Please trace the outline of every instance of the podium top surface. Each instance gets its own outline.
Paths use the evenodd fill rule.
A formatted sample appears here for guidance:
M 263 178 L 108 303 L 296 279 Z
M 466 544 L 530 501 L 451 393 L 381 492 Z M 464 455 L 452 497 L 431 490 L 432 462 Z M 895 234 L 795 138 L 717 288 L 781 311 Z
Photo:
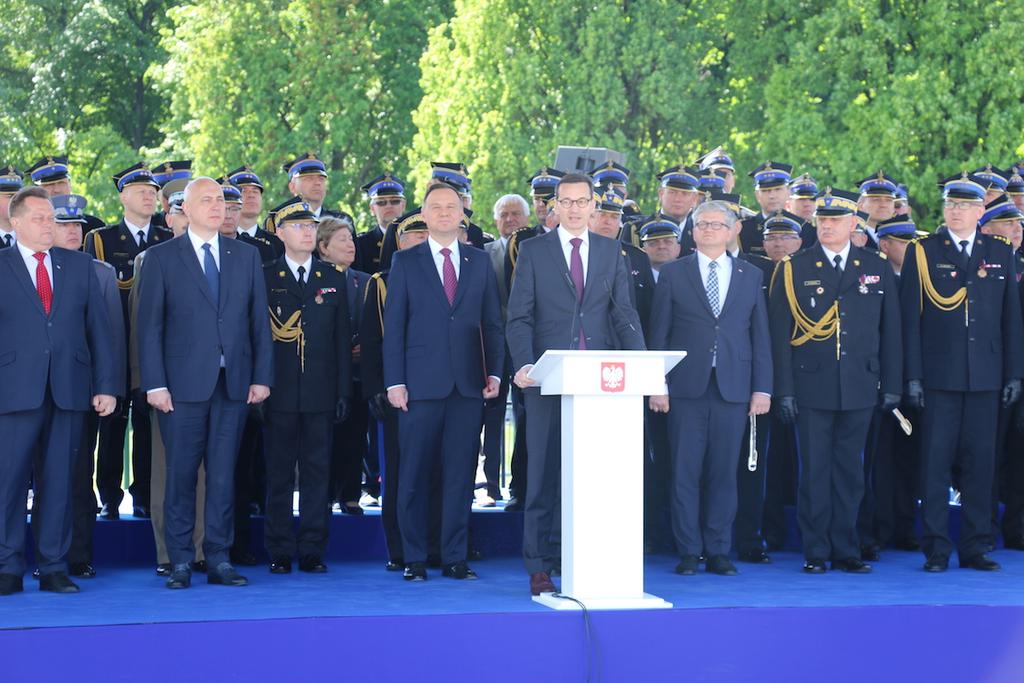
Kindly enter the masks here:
M 548 382 L 555 374 L 559 374 L 569 366 L 581 367 L 578 363 L 595 364 L 599 367 L 610 364 L 623 364 L 623 372 L 631 363 L 646 367 L 643 371 L 646 376 L 645 385 L 654 379 L 650 374 L 657 373 L 658 377 L 657 381 L 663 384 L 665 375 L 688 354 L 684 351 L 673 350 L 669 351 L 599 350 L 547 350 L 528 373 L 529 378 L 542 383 Z M 652 368 L 651 362 L 658 363 Z

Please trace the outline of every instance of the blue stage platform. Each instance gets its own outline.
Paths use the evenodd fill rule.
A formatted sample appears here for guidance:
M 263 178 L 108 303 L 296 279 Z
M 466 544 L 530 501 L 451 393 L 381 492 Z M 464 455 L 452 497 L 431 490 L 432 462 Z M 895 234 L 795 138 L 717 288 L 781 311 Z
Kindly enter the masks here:
M 475 565 L 480 581 L 456 582 L 433 572 L 425 584 L 405 584 L 399 574 L 383 571 L 383 556 L 367 558 L 379 534 L 379 517 L 335 517 L 329 574 L 273 576 L 262 566 L 244 569 L 252 584 L 244 588 L 209 587 L 200 574 L 189 591 L 167 591 L 149 564 L 98 563 L 98 578 L 80 581 L 82 593 L 70 596 L 40 594 L 27 576 L 25 593 L 0 599 L 0 680 L 205 681 L 336 680 L 355 676 L 365 680 L 488 681 L 803 681 L 821 677 L 830 681 L 1024 681 L 1024 553 L 996 552 L 1005 570 L 991 575 L 954 568 L 936 576 L 923 573 L 920 553 L 886 552 L 872 575 L 804 576 L 797 552 L 775 553 L 772 566 L 739 565 L 739 577 L 673 575 L 674 557 L 652 556 L 646 562 L 646 589 L 674 603 L 672 611 L 591 612 L 588 629 L 580 612 L 554 612 L 531 602 L 525 573 L 509 542 L 520 530 L 520 514 L 474 513 L 477 542 L 489 556 Z M 119 538 L 129 558 L 148 529 L 146 522 L 129 520 L 98 524 L 97 546 Z

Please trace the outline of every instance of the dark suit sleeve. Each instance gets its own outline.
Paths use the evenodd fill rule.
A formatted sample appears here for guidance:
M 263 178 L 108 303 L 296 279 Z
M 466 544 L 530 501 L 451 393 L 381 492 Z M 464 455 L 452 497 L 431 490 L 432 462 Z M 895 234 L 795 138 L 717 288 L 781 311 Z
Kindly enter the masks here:
M 505 346 L 504 333 L 501 315 L 501 306 L 497 288 L 497 277 L 488 254 L 486 259 L 485 280 L 485 288 L 483 298 L 483 309 L 481 319 L 481 330 L 483 337 L 483 347 L 485 363 L 488 375 L 500 378 L 504 376 L 504 352 Z
M 771 395 L 773 384 L 773 367 L 770 335 L 766 301 L 762 292 L 763 274 L 759 269 L 753 269 L 755 284 L 753 291 L 755 303 L 751 322 L 752 368 L 752 391 Z
M 922 379 L 921 316 L 922 295 L 917 262 L 917 250 L 925 248 L 919 243 L 912 243 L 906 250 L 900 281 L 900 302 L 903 356 L 903 374 L 907 381 Z
M 880 349 L 881 389 L 883 393 L 898 395 L 902 394 L 902 331 L 901 308 L 897 290 L 898 284 L 890 266 L 886 261 L 883 265 L 883 286 L 884 290 L 880 336 L 881 344 Z
M 785 271 L 792 268 L 792 263 L 787 260 L 778 264 L 775 276 L 776 280 L 770 295 L 769 320 L 774 368 L 774 395 L 778 397 L 791 397 L 795 395 L 795 384 L 793 375 L 792 348 L 789 342 L 793 324 L 793 320 L 783 282 Z
M 408 310 L 407 274 L 402 253 L 398 252 L 394 256 L 388 282 L 388 294 L 384 311 L 384 324 L 387 332 L 383 340 L 383 373 L 385 389 L 406 383 L 405 353 Z
M 138 284 L 137 324 L 135 331 L 137 341 L 141 381 L 140 390 L 147 391 L 168 386 L 164 361 L 164 329 L 165 305 L 164 266 L 156 250 L 149 253 L 144 261 L 146 276 Z
M 115 359 L 121 359 L 125 357 L 126 351 L 125 326 L 121 300 L 113 270 L 105 267 L 98 269 L 94 266 L 100 285 L 100 289 L 104 300 L 112 337 L 111 348 Z M 115 362 L 115 373 L 114 382 L 119 389 L 114 395 L 123 396 L 127 382 L 126 371 L 123 363 Z
M 114 365 L 123 363 L 125 359 L 123 345 L 119 356 L 115 356 L 114 345 L 111 332 L 111 322 L 106 310 L 106 305 L 93 264 L 90 261 L 87 265 L 88 299 L 86 317 L 86 331 L 92 359 L 92 394 L 116 396 L 123 394 L 125 385 L 123 371 L 118 375 Z M 116 382 L 119 375 L 122 382 Z
M 625 258 L 619 257 L 614 259 L 615 269 L 612 290 L 613 301 L 611 302 L 610 311 L 612 326 L 616 331 L 622 348 L 628 350 L 647 350 L 638 314 L 632 303 L 630 277 Z M 614 245 L 617 250 L 619 245 Z
M 1003 359 L 1004 381 L 1007 381 L 1024 377 L 1024 324 L 1022 320 L 1020 296 L 1018 289 L 1014 284 L 1015 268 L 1013 249 L 1009 248 L 1003 261 L 1004 272 L 1008 281 L 1005 288 L 1003 306 Z
M 360 303 L 363 307 L 360 329 L 361 358 L 360 367 L 364 397 L 368 399 L 385 391 L 382 370 L 382 345 L 383 341 L 381 312 L 379 308 L 379 289 L 381 282 L 380 277 L 371 279 L 365 284 L 366 298 Z
M 273 349 L 269 319 L 266 286 L 261 259 L 257 249 L 253 248 L 245 250 L 249 252 L 251 277 L 250 284 L 250 335 L 253 354 L 253 363 L 252 384 L 272 387 L 274 378 Z
M 350 398 L 352 394 L 353 367 L 352 358 L 352 320 L 350 316 L 347 291 L 343 291 L 338 296 L 339 304 L 336 309 L 335 329 L 338 359 L 337 394 L 338 398 Z M 344 274 L 339 274 L 341 284 L 347 290 L 348 286 L 348 281 Z
M 672 282 L 672 273 L 675 268 L 663 268 L 660 274 L 658 282 L 655 287 L 648 336 L 648 347 L 653 350 L 668 350 L 669 336 L 673 317 Z
M 533 246 L 528 242 L 518 256 L 515 275 L 510 292 L 508 307 L 508 317 L 506 325 L 506 337 L 513 362 L 512 375 L 525 366 L 536 362 L 533 345 L 535 299 L 536 295 L 533 256 L 537 249 L 527 248 Z

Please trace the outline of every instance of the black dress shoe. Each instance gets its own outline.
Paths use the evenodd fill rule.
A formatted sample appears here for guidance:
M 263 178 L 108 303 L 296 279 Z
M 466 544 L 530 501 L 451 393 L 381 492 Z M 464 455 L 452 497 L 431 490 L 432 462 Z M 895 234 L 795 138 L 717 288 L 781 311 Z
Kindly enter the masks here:
M 341 504 L 340 507 L 341 512 L 348 515 L 360 516 L 364 515 L 364 511 L 362 507 L 357 504 L 353 506 L 346 504 Z
M 120 519 L 119 512 L 117 506 L 112 506 L 104 503 L 98 516 L 102 519 L 109 520 L 116 520 Z
M 232 550 L 229 555 L 231 563 L 240 566 L 255 566 L 259 564 L 257 559 L 254 554 L 246 550 Z
M 45 574 L 40 577 L 39 586 L 39 590 L 44 591 L 58 593 L 78 593 L 81 589 L 63 572 L 53 572 L 55 573 Z
M 821 560 L 809 560 L 811 559 L 805 561 L 802 569 L 804 573 L 815 574 L 824 574 L 827 570 L 825 561 Z
M 762 564 L 771 564 L 771 559 L 765 550 L 761 549 L 755 549 L 750 551 L 746 551 L 738 554 L 738 560 L 745 563 Z
M 133 507 L 133 516 L 137 518 L 150 518 L 151 516 L 149 510 L 147 506 L 138 505 Z
M 327 567 L 323 562 L 319 556 L 313 555 L 306 555 L 299 559 L 299 569 L 304 572 L 311 573 L 327 573 Z
M 191 571 L 188 563 L 178 564 L 173 566 L 169 577 L 165 584 L 168 589 L 185 589 L 190 587 L 191 583 Z
M 275 574 L 288 574 L 292 572 L 292 562 L 290 558 L 286 556 L 278 556 L 270 563 L 270 573 Z
M 69 563 L 69 572 L 70 576 L 85 578 L 93 578 L 96 576 L 96 572 L 94 568 L 91 564 L 82 562 L 83 563 Z
M 199 560 L 190 562 L 190 567 L 193 572 L 200 573 L 204 574 L 207 573 L 207 564 L 205 560 Z
M 871 545 L 869 546 L 865 546 L 861 548 L 861 560 L 865 562 L 872 562 L 880 560 L 880 548 L 876 545 Z
M 872 572 L 872 567 L 859 558 L 848 558 L 832 561 L 832 569 L 841 571 L 846 573 L 865 574 Z
M 41 575 L 41 571 L 37 566 L 32 572 L 32 577 L 37 580 L 39 580 Z
M 467 553 L 467 560 L 479 561 L 483 560 L 483 553 L 478 549 L 470 547 Z
M 961 568 L 969 569 L 973 569 L 981 571 L 998 571 L 1002 568 L 998 563 L 992 560 L 983 554 L 981 554 L 965 559 L 961 559 L 959 564 Z
M 1004 548 L 1009 550 L 1024 551 L 1024 537 L 1017 537 L 1005 539 L 1004 544 Z
M 399 571 L 404 571 L 405 562 L 400 558 L 398 559 L 392 559 L 387 562 L 385 566 L 386 571 L 392 572 Z
M 421 562 L 415 562 L 407 565 L 404 570 L 403 577 L 405 581 L 421 582 L 427 580 L 427 574 L 425 564 Z
M 523 512 L 523 505 L 518 498 L 514 497 L 510 497 L 504 507 L 504 511 L 509 512 Z
M 159 576 L 170 576 L 173 570 L 173 565 L 170 563 L 159 563 L 156 568 L 156 574 Z
M 734 576 L 738 574 L 736 568 L 727 556 L 723 555 L 711 555 L 707 561 L 706 570 L 709 573 L 725 576 Z
M 244 576 L 240 575 L 234 567 L 228 562 L 222 562 L 217 567 L 212 569 L 208 568 L 207 577 L 207 584 L 231 586 L 246 586 L 249 582 Z
M 919 541 L 913 537 L 902 537 L 893 540 L 890 544 L 892 548 L 903 551 L 919 551 L 921 546 Z
M 699 561 L 697 556 L 693 555 L 684 555 L 674 570 L 676 574 L 687 576 L 696 575 L 698 568 Z
M 442 575 L 446 577 L 462 580 L 474 580 L 478 578 L 477 574 L 467 565 L 466 561 L 460 561 L 445 566 L 442 570 Z
M 23 591 L 23 581 L 21 576 L 12 574 L 0 573 L 0 596 L 11 595 L 11 594 Z
M 935 555 L 928 558 L 927 559 L 923 567 L 924 571 L 930 573 L 939 573 L 947 571 L 949 562 L 948 557 L 940 555 Z

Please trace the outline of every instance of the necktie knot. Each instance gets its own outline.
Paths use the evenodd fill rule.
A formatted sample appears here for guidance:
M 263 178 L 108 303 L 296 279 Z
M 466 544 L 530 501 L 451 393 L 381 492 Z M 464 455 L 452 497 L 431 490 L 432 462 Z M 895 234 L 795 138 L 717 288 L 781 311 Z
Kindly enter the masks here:
M 570 243 L 574 250 L 579 250 L 582 244 L 582 239 L 578 237 L 570 238 Z
M 442 282 L 446 297 L 450 306 L 454 304 L 458 283 L 454 265 L 451 256 L 452 251 L 447 247 L 443 247 L 440 252 L 444 258 L 442 272 Z
M 299 266 L 297 269 L 298 277 L 298 281 L 300 284 L 304 284 L 306 278 L 304 277 L 306 270 L 304 266 Z
M 4 235 L 5 246 L 10 247 L 12 244 L 12 238 L 10 234 L 6 234 L 8 235 Z
M 46 252 L 37 252 L 33 254 L 33 257 L 37 260 L 39 264 L 43 263 L 46 256 Z
M 959 243 L 960 248 L 962 252 L 966 252 L 966 249 L 968 245 L 968 240 L 961 240 Z
M 841 255 L 837 254 L 833 257 L 834 266 L 837 271 L 842 270 L 842 259 Z
M 451 253 L 452 253 L 450 249 L 446 247 L 445 247 L 440 250 L 440 253 L 446 258 L 450 258 Z

